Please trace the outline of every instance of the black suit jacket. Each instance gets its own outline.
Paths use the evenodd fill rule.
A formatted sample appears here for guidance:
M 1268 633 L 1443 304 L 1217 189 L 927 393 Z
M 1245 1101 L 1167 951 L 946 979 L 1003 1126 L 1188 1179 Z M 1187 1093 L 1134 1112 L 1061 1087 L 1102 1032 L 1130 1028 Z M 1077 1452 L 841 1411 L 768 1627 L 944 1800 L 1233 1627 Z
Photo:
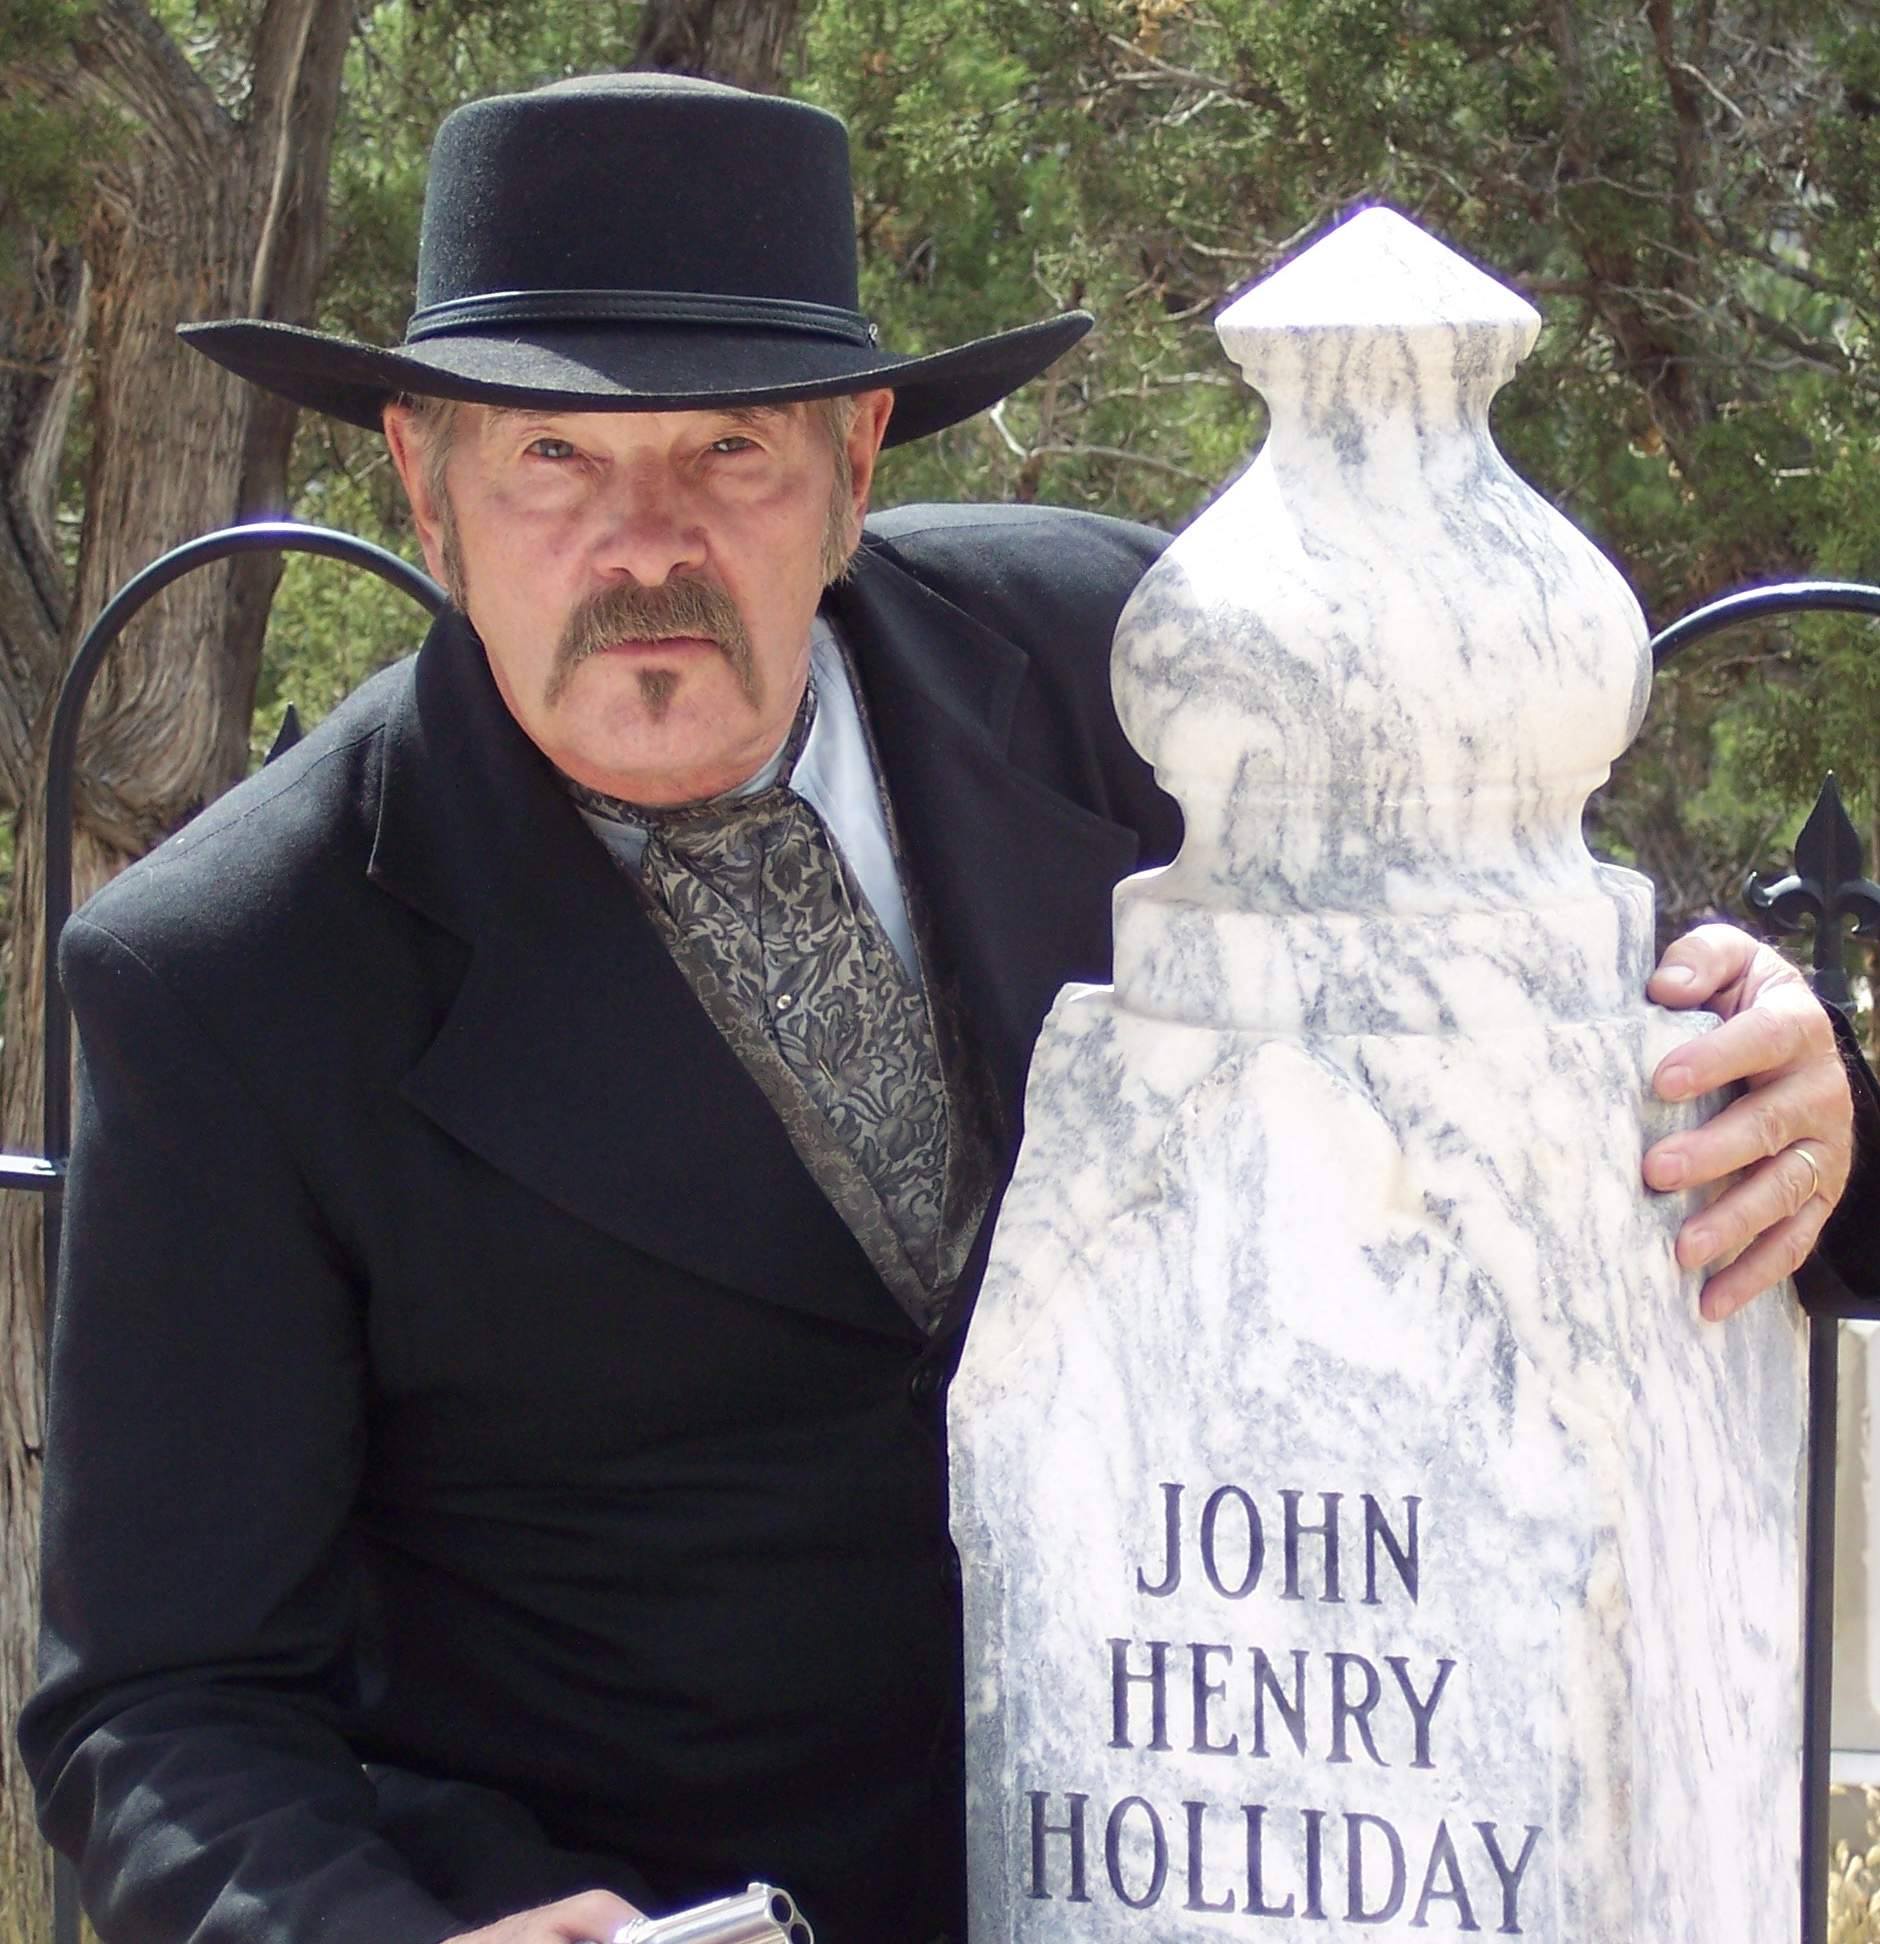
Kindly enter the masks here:
M 799 1896 L 826 1944 L 922 1944 L 956 1927 L 960 1855 L 956 1572 L 947 1533 L 940 1393 L 955 1341 L 920 1338 L 812 1184 L 763 1098 L 701 1012 L 625 884 L 503 706 L 468 627 L 446 618 L 414 661 L 376 678 L 300 747 L 224 799 L 85 907 L 61 954 L 83 1049 L 45 1488 L 44 1684 L 20 1731 L 51 1838 L 79 1858 L 86 1899 L 105 1938 L 415 1944 L 597 1881 L 664 1908 L 772 1877 Z M 1107 700 L 1107 646 L 1120 605 L 1158 541 L 1112 522 L 1022 510 L 901 514 L 874 532 L 834 607 L 853 647 L 908 854 L 1014 1130 L 1029 1045 L 1062 981 L 1106 976 L 1113 881 L 1175 845 L 1177 817 L 1122 738 Z
M 44 1685 L 20 1729 L 50 1836 L 79 1859 L 87 1900 L 106 1939 L 417 1944 L 598 1881 L 662 1908 L 770 1876 L 800 1896 L 826 1944 L 923 1944 L 956 1927 L 961 1858 L 957 1582 L 947 1531 L 940 1396 L 957 1335 L 920 1339 L 802 1170 L 765 1102 L 694 1002 L 626 887 L 503 707 L 467 627 L 447 619 L 422 649 L 86 907 L 62 952 L 83 1048 L 46 1473 Z M 834 606 L 854 649 L 908 851 L 1015 1133 L 1024 1067 L 1041 1017 L 1062 981 L 1106 976 L 1113 881 L 1174 849 L 1177 817 L 1123 741 L 1107 699 L 1107 647 L 1120 604 L 1158 541 L 1139 530 L 1052 513 L 923 511 L 880 522 Z

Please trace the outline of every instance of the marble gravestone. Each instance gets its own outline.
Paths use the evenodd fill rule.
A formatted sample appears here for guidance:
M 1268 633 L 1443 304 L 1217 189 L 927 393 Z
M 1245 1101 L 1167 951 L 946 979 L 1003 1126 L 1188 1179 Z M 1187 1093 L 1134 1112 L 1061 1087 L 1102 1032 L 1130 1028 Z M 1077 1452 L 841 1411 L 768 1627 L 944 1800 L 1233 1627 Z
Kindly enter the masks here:
M 1705 1325 L 1671 1246 L 1686 1205 L 1641 1190 L 1642 1148 L 1678 1122 L 1646 1085 L 1656 1059 L 1707 1023 L 1649 1008 L 1650 888 L 1588 855 L 1579 814 L 1641 720 L 1650 676 L 1641 612 L 1611 565 L 1498 456 L 1487 412 L 1540 326 L 1526 303 L 1390 211 L 1356 217 L 1232 305 L 1219 334 L 1272 415 L 1260 457 L 1149 573 L 1118 627 L 1113 674 L 1123 724 L 1186 812 L 1178 861 L 1118 888 L 1114 989 L 1067 989 L 1048 1018 L 1030 1073 L 1025 1142 L 951 1400 L 953 1519 L 965 1584 L 971 1944 L 1516 1935 L 1566 1944 L 1783 1944 L 1800 1936 L 1800 1580 L 1804 1344 L 1792 1299 L 1768 1297 L 1726 1325 Z

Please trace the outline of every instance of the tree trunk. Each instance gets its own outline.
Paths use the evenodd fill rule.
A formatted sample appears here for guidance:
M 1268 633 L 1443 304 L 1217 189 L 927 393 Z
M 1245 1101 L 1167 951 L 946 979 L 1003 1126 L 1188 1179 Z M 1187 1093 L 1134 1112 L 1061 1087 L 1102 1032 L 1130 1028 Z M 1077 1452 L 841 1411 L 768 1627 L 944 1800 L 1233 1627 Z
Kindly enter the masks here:
M 52 369 L 15 371 L 0 438 L 40 456 L 38 476 L 15 479 L 0 540 L 0 639 L 8 688 L 0 703 L 0 787 L 16 810 L 15 929 L 0 1067 L 0 1116 L 9 1148 L 38 1150 L 44 1081 L 39 1020 L 47 971 L 39 924 L 45 743 L 57 678 L 84 628 L 123 581 L 168 548 L 215 526 L 282 511 L 293 415 L 184 348 L 173 334 L 177 321 L 240 314 L 301 318 L 310 311 L 318 273 L 329 147 L 352 9 L 317 0 L 266 0 L 251 34 L 245 115 L 235 119 L 136 0 L 105 0 L 83 21 L 67 57 L 21 77 L 50 103 L 104 103 L 133 123 L 134 141 L 99 170 L 78 266 L 57 260 L 38 326 Z M 241 775 L 266 613 L 280 567 L 269 556 L 194 573 L 162 596 L 113 648 L 89 708 L 82 742 L 73 889 L 82 898 Z M 27 1195 L 0 1201 L 0 1322 L 8 1357 L 0 1454 L 0 1713 L 10 1728 L 0 1747 L 0 1944 L 49 1937 L 49 1869 L 9 1731 L 32 1680 L 42 1402 L 41 1211 Z M 76 588 L 63 599 L 48 538 L 55 460 L 81 351 L 89 384 L 89 448 Z
M 5 78 L 54 106 L 101 107 L 135 130 L 128 146 L 99 165 L 82 245 L 61 250 L 36 240 L 29 274 L 0 290 L 0 803 L 16 813 L 14 924 L 0 1068 L 0 1126 L 10 1149 L 38 1150 L 44 1086 L 39 1022 L 47 973 L 41 929 L 45 741 L 58 680 L 82 632 L 119 585 L 168 548 L 220 524 L 282 512 L 294 414 L 178 344 L 175 323 L 235 314 L 303 319 L 316 295 L 330 147 L 342 57 L 359 9 L 325 0 L 264 0 L 247 49 L 245 112 L 234 117 L 138 0 L 99 0 L 57 58 L 32 56 Z M 75 903 L 240 777 L 267 613 L 280 568 L 274 557 L 251 556 L 191 575 L 160 597 L 112 649 L 85 717 L 74 849 Z M 32 1196 L 0 1198 L 0 1324 L 8 1357 L 0 1414 L 0 1719 L 11 1724 L 32 1682 L 43 1383 L 42 1209 Z M 633 65 L 699 73 L 754 89 L 775 90 L 794 49 L 807 0 L 647 0 Z M 50 1869 L 9 1733 L 0 1744 L 0 1944 L 42 1944 L 50 1935 Z M 90 435 L 77 575 L 70 586 L 52 536 L 59 463 L 82 371 Z
M 1697 164 L 1705 141 L 1703 91 L 1692 77 L 1698 70 L 1676 43 L 1676 22 L 1670 0 L 1648 0 L 1645 19 L 1670 115 L 1670 180 L 1662 190 L 1680 250 L 1667 252 L 1651 234 L 1630 236 L 1578 220 L 1571 200 L 1558 200 L 1558 215 L 1588 272 L 1588 303 L 1613 349 L 1616 368 L 1648 412 L 1653 430 L 1686 477 L 1694 475 L 1693 442 L 1715 415 L 1715 402 L 1694 356 L 1695 325 L 1703 310 L 1692 288 L 1706 249 L 1698 213 L 1703 191 Z M 1571 181 L 1598 181 L 1605 173 L 1604 146 L 1613 136 L 1587 104 L 1586 58 L 1582 44 L 1585 11 L 1570 0 L 1557 0 L 1541 16 L 1559 71 L 1562 96 L 1560 166 Z M 1691 31 L 1700 45 L 1708 33 L 1701 23 Z
M 638 69 L 656 69 L 704 77 L 760 92 L 780 92 L 787 60 L 795 51 L 799 27 L 806 12 L 803 0 L 645 0 L 638 41 L 629 66 Z

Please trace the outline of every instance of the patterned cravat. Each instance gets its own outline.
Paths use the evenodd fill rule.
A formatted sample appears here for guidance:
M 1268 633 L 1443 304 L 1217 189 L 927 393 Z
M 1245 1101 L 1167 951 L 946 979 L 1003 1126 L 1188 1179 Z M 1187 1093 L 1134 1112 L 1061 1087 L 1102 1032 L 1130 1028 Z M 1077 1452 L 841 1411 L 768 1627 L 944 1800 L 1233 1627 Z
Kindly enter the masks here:
M 621 804 L 575 787 L 576 800 L 597 813 L 639 825 L 648 834 L 638 873 L 699 1000 L 740 1051 L 754 1027 L 763 1052 L 779 1058 L 792 1085 L 783 1098 L 767 1087 L 800 1152 L 832 1139 L 861 1172 L 869 1192 L 845 1195 L 840 1179 L 824 1187 L 899 1299 L 931 1327 L 942 1282 L 949 1151 L 948 1090 L 926 999 L 853 879 L 815 808 L 787 787 L 813 717 L 813 691 L 807 693 L 770 787 L 674 810 Z M 822 1125 L 806 1130 L 788 1093 L 803 1095 Z

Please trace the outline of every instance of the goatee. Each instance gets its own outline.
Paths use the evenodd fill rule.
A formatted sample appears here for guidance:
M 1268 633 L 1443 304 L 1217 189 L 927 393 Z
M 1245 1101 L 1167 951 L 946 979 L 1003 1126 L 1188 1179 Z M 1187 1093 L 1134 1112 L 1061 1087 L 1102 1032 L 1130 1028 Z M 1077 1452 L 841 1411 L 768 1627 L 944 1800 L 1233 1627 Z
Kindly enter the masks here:
M 679 674 L 676 670 L 661 668 L 642 670 L 637 678 L 642 703 L 650 719 L 656 724 L 663 722 L 669 712 L 679 685 Z

